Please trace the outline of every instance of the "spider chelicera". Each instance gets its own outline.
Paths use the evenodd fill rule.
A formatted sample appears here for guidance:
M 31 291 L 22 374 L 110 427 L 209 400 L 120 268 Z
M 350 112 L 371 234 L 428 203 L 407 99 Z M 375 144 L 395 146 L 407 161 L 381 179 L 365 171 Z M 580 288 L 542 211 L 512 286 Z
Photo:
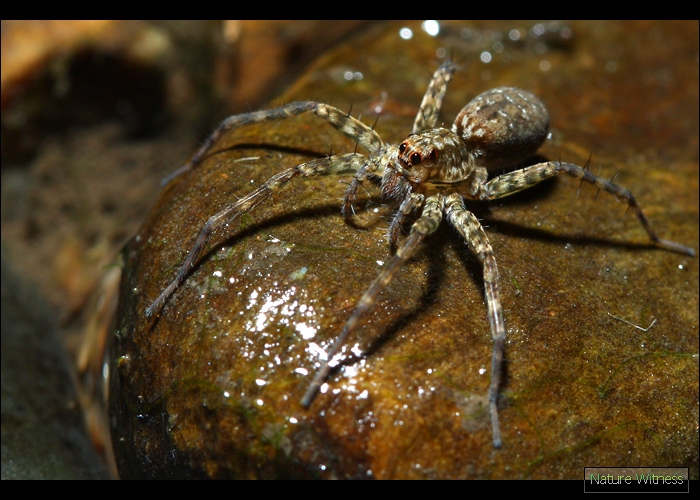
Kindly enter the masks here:
M 377 297 L 388 285 L 405 262 L 412 257 L 423 240 L 437 229 L 443 218 L 447 219 L 462 236 L 470 250 L 482 264 L 486 303 L 493 343 L 489 403 L 494 448 L 501 447 L 498 405 L 506 333 L 499 294 L 498 271 L 495 257 L 487 236 L 478 220 L 464 205 L 464 199 L 493 200 L 514 194 L 562 173 L 592 184 L 626 203 L 633 210 L 655 246 L 691 256 L 696 255 L 693 249 L 658 237 L 630 191 L 593 174 L 586 168 L 563 162 L 543 162 L 488 179 L 488 172 L 514 166 L 532 157 L 548 135 L 549 115 L 541 101 L 525 90 L 508 87 L 496 88 L 480 94 L 463 108 L 450 129 L 436 126 L 443 98 L 456 67 L 450 62 L 445 62 L 435 72 L 424 96 L 411 133 L 399 145 L 385 144 L 372 128 L 334 107 L 315 101 L 294 102 L 278 108 L 231 116 L 223 121 L 188 163 L 173 174 L 166 181 L 197 166 L 223 133 L 247 125 L 280 120 L 311 112 L 323 119 L 368 151 L 369 155 L 354 153 L 335 155 L 303 163 L 280 172 L 249 194 L 233 203 L 208 219 L 173 280 L 145 311 L 146 316 L 153 315 L 185 279 L 206 245 L 212 233 L 256 207 L 294 178 L 333 174 L 355 173 L 343 199 L 342 213 L 350 219 L 357 191 L 363 182 L 380 180 L 383 198 L 401 202 L 389 228 L 388 239 L 395 253 L 360 299 L 340 334 L 329 350 L 301 402 L 307 408 L 332 368 L 334 358 L 363 315 L 375 304 Z M 399 246 L 398 239 L 405 218 L 413 212 L 419 213 L 405 240 Z

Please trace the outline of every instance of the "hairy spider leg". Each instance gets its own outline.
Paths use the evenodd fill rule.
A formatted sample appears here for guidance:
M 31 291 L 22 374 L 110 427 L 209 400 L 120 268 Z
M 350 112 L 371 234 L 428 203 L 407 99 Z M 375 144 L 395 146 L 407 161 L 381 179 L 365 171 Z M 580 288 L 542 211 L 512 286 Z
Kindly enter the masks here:
M 545 162 L 505 174 L 494 178 L 483 185 L 474 197 L 483 200 L 492 200 L 508 196 L 533 186 L 544 180 L 558 175 L 563 172 L 573 177 L 589 183 L 611 194 L 618 200 L 624 200 L 634 212 L 647 233 L 651 242 L 656 246 L 667 250 L 695 257 L 695 250 L 691 248 L 672 241 L 659 238 L 630 191 L 605 179 L 593 174 L 589 170 L 573 164 L 558 162 Z
M 449 82 L 457 68 L 448 60 L 438 68 L 433 75 L 422 101 L 413 126 L 412 133 L 417 133 L 435 127 L 445 93 Z
M 374 281 L 364 293 L 357 303 L 353 312 L 345 324 L 342 331 L 327 352 L 327 356 L 318 370 L 301 401 L 302 406 L 309 408 L 317 391 L 324 381 L 332 367 L 330 363 L 356 327 L 362 316 L 375 304 L 377 296 L 385 289 L 405 262 L 413 256 L 416 250 L 425 237 L 433 233 L 438 227 L 441 221 L 445 200 L 442 195 L 437 194 L 428 198 L 425 202 L 421 217 L 416 220 L 411 229 L 410 234 L 388 262 Z
M 370 127 L 346 113 L 330 105 L 313 101 L 302 101 L 290 103 L 282 107 L 230 116 L 222 121 L 191 159 L 188 163 L 178 169 L 163 180 L 161 185 L 165 185 L 178 176 L 195 168 L 199 164 L 210 149 L 221 137 L 225 133 L 246 126 L 260 123 L 277 121 L 296 116 L 311 111 L 320 118 L 324 119 L 334 127 L 352 139 L 372 153 L 376 152 L 383 146 L 383 142 L 377 133 Z
M 506 336 L 498 283 L 498 269 L 494 253 L 486 234 L 476 217 L 464 207 L 463 200 L 459 194 L 454 193 L 447 196 L 446 203 L 446 214 L 448 220 L 462 236 L 471 252 L 478 258 L 483 267 L 483 277 L 488 314 L 493 345 L 492 350 L 492 366 L 489 393 L 489 407 L 492 426 L 492 435 L 494 448 L 500 448 L 502 443 L 501 438 L 497 405 L 501 382 L 503 356 Z
M 311 177 L 320 175 L 339 174 L 357 171 L 367 160 L 365 156 L 355 153 L 350 153 L 315 160 L 303 163 L 287 169 L 275 175 L 255 190 L 236 202 L 228 206 L 207 220 L 174 279 L 151 305 L 147 308 L 145 313 L 148 318 L 167 300 L 183 281 L 199 257 L 214 231 L 229 224 L 242 215 L 253 209 L 283 187 L 292 179 L 296 177 Z
M 406 217 L 408 215 L 422 206 L 424 198 L 423 194 L 411 192 L 405 197 L 391 223 L 388 232 L 388 237 L 391 253 L 396 252 L 398 237 Z
M 341 213 L 347 222 L 355 215 L 353 205 L 357 196 L 357 190 L 366 180 L 378 177 L 376 171 L 382 167 L 379 161 L 374 161 L 374 156 L 360 168 L 355 174 L 344 195 L 341 207 Z

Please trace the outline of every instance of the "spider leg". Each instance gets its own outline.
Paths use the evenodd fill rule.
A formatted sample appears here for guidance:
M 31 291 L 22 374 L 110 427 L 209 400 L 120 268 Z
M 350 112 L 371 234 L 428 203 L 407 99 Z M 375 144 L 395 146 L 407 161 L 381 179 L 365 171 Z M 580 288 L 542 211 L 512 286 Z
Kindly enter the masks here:
M 430 197 L 426 200 L 421 217 L 414 223 L 407 238 L 388 262 L 374 281 L 361 297 L 339 336 L 327 352 L 327 358 L 320 367 L 302 399 L 301 404 L 308 408 L 311 404 L 319 388 L 332 368 L 331 361 L 344 344 L 348 337 L 355 329 L 361 317 L 375 304 L 377 296 L 386 288 L 398 271 L 413 254 L 426 236 L 434 232 L 441 222 L 444 205 L 444 197 L 438 194 Z
M 355 153 L 346 154 L 328 157 L 306 162 L 287 169 L 275 175 L 255 190 L 222 210 L 207 220 L 174 279 L 163 291 L 155 301 L 147 308 L 145 313 L 148 317 L 158 310 L 179 286 L 193 267 L 214 231 L 227 224 L 253 209 L 283 187 L 292 179 L 296 177 L 310 177 L 320 175 L 337 174 L 356 171 L 366 160 L 365 156 Z
M 591 173 L 589 170 L 573 164 L 558 162 L 545 162 L 496 177 L 484 184 L 478 191 L 476 199 L 491 200 L 507 196 L 528 188 L 548 178 L 556 176 L 563 172 L 573 177 L 592 184 L 600 189 L 610 193 L 618 200 L 624 200 L 634 212 L 647 233 L 651 242 L 656 246 L 667 250 L 691 256 L 695 256 L 695 250 L 691 248 L 672 241 L 661 239 L 656 234 L 631 192 L 610 181 Z
M 435 72 L 423 98 L 413 126 L 412 133 L 417 133 L 435 127 L 447 86 L 456 68 L 449 60 L 440 66 Z
M 389 227 L 388 235 L 391 253 L 394 253 L 397 247 L 398 236 L 406 216 L 410 214 L 414 210 L 422 206 L 424 199 L 424 195 L 414 192 L 409 193 L 401 204 Z
M 356 200 L 358 188 L 377 171 L 378 165 L 370 160 L 358 169 L 348 187 L 344 195 L 342 203 L 341 212 L 347 220 L 351 219 L 354 214 L 353 204 Z
M 493 444 L 495 448 L 501 448 L 501 439 L 497 404 L 500 389 L 504 348 L 506 335 L 499 292 L 498 279 L 498 269 L 493 251 L 485 232 L 475 216 L 465 208 L 461 196 L 457 194 L 452 194 L 447 197 L 446 204 L 446 214 L 449 221 L 464 238 L 471 252 L 475 254 L 482 264 L 483 268 L 483 278 L 491 333 L 493 342 L 491 379 L 489 391 L 489 404 L 492 427 Z
M 291 103 L 278 108 L 247 113 L 231 116 L 222 121 L 191 159 L 188 163 L 178 169 L 163 180 L 161 185 L 165 185 L 178 176 L 196 167 L 202 160 L 209 150 L 221 137 L 225 133 L 241 127 L 259 123 L 277 121 L 296 116 L 311 111 L 319 117 L 324 119 L 334 127 L 358 143 L 372 153 L 380 149 L 383 143 L 378 134 L 370 127 L 346 113 L 330 105 L 312 101 L 302 101 Z
M 365 181 L 383 177 L 385 166 L 390 163 L 390 159 L 392 154 L 396 148 L 395 146 L 385 146 L 373 156 L 357 170 L 344 195 L 342 205 L 341 212 L 345 217 L 346 221 L 350 220 L 354 214 L 353 204 L 356 200 L 358 188 L 363 185 Z

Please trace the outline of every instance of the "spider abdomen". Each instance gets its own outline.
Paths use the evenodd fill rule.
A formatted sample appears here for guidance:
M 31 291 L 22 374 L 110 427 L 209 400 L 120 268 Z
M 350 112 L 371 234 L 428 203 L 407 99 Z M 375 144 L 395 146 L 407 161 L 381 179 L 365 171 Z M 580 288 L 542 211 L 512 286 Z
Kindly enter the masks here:
M 515 87 L 498 87 L 482 93 L 469 102 L 461 111 L 455 120 L 452 130 L 461 137 L 476 160 L 477 166 L 494 169 L 512 166 L 532 156 L 547 138 L 549 127 L 549 114 L 543 103 L 531 93 Z

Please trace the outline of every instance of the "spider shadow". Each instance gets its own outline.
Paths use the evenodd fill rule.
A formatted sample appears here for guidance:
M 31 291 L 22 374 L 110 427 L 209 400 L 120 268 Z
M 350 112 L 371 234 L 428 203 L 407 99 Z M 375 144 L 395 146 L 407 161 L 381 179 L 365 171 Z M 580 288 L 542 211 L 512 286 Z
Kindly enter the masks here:
M 382 328 L 382 332 L 374 332 L 367 336 L 366 346 L 359 355 L 350 354 L 340 361 L 329 371 L 328 379 L 339 372 L 346 366 L 350 366 L 364 359 L 371 357 L 381 350 L 386 343 L 391 341 L 400 333 L 404 326 L 416 320 L 423 314 L 432 309 L 439 301 L 438 294 L 444 284 L 447 264 L 444 258 L 440 258 L 450 243 L 447 224 L 441 224 L 437 231 L 429 237 L 431 241 L 430 250 L 427 257 L 427 266 L 422 294 L 415 300 L 417 305 L 409 309 L 402 310 L 392 322 Z M 416 259 L 421 259 L 427 248 L 425 244 L 406 265 L 407 266 Z M 367 317 L 373 312 L 369 310 L 365 317 L 364 325 L 360 324 L 357 328 L 358 333 L 364 328 L 371 328 L 371 322 L 367 321 Z M 389 246 L 387 242 L 387 252 L 389 252 Z M 382 302 L 380 297 L 376 303 Z M 392 287 L 390 282 L 387 288 Z
M 431 235 L 431 251 L 428 258 L 428 266 L 424 290 L 415 302 L 419 305 L 410 310 L 399 313 L 398 317 L 378 333 L 369 335 L 366 347 L 359 356 L 351 354 L 332 368 L 329 376 L 336 373 L 345 366 L 354 364 L 362 358 L 371 356 L 401 331 L 403 327 L 433 307 L 437 301 L 437 293 L 443 284 L 446 264 L 439 256 L 445 251 L 445 245 L 449 244 L 448 224 L 444 222 L 435 234 Z M 243 228 L 234 228 L 227 236 L 219 233 L 219 237 L 213 236 L 206 248 L 186 275 L 185 280 L 213 257 L 224 246 L 235 246 L 246 238 L 277 227 L 303 220 L 330 217 L 336 217 L 342 221 L 340 206 L 333 204 L 303 209 L 258 220 Z M 369 327 L 367 321 L 368 313 L 358 327 L 358 331 Z M 163 313 L 153 316 L 150 328 L 154 328 Z M 420 257 L 427 247 L 423 246 L 415 257 Z M 388 241 L 386 247 L 386 256 L 391 255 Z M 184 242 L 190 239 L 184 239 L 183 248 L 189 251 L 189 246 Z M 348 221 L 343 223 L 355 228 L 356 224 Z M 360 225 L 358 230 L 368 230 L 368 226 Z M 361 290 L 357 300 L 365 290 Z
M 416 305 L 409 309 L 405 309 L 390 323 L 382 328 L 382 332 L 374 332 L 366 342 L 366 346 L 360 354 L 349 354 L 341 360 L 329 371 L 328 378 L 334 376 L 345 367 L 353 365 L 380 352 L 386 343 L 392 341 L 407 324 L 417 320 L 425 313 L 433 309 L 441 300 L 439 295 L 446 282 L 446 271 L 449 266 L 448 261 L 443 256 L 453 244 L 457 257 L 475 288 L 479 290 L 480 297 L 485 298 L 485 288 L 483 278 L 483 266 L 469 250 L 460 235 L 444 220 L 437 231 L 429 236 L 430 246 L 424 245 L 406 265 L 417 259 L 428 261 L 421 295 L 416 300 Z M 505 358 L 502 370 L 502 388 L 508 383 L 508 371 Z M 483 328 L 476 332 L 466 332 L 471 339 L 473 334 L 489 333 L 489 323 L 485 319 Z M 365 325 L 357 327 L 358 332 L 363 328 L 370 328 L 371 322 L 365 320 Z M 483 313 L 486 314 L 487 306 L 484 298 L 483 303 Z M 408 219 L 405 226 L 409 228 L 413 221 Z
M 648 250 L 659 249 L 651 243 L 639 243 L 616 240 L 588 235 L 574 234 L 557 234 L 553 232 L 530 227 L 526 227 L 510 222 L 502 221 L 486 217 L 482 220 L 486 223 L 492 222 L 491 228 L 496 228 L 486 234 L 497 234 L 529 240 L 536 240 L 548 243 L 555 243 L 576 245 L 583 246 L 594 246 L 602 248 L 617 249 L 621 249 L 638 252 Z
M 444 286 L 447 263 L 443 257 L 447 245 L 456 244 L 458 258 L 475 286 L 484 297 L 483 267 L 468 249 L 460 236 L 444 221 L 435 233 L 429 236 L 431 251 L 428 255 L 424 289 L 413 308 L 402 311 L 391 323 L 369 337 L 360 355 L 350 354 L 334 366 L 328 374 L 332 376 L 346 366 L 351 365 L 380 351 L 385 343 L 396 337 L 406 324 L 414 321 L 437 304 L 439 290 Z M 641 250 L 654 246 L 611 241 L 605 238 L 583 237 L 572 235 L 557 235 L 551 232 L 507 222 L 499 221 L 490 216 L 490 207 L 495 202 L 485 202 L 466 200 L 468 210 L 472 211 L 486 226 L 493 225 L 496 229 L 495 233 L 514 237 L 564 243 L 585 244 Z M 213 239 L 186 276 L 192 275 L 223 246 L 233 246 L 245 238 L 275 227 L 292 223 L 299 220 L 336 216 L 342 218 L 339 205 L 330 204 L 273 216 L 253 223 L 246 227 L 234 229 L 231 234 Z M 528 189 L 497 201 L 501 205 L 525 205 L 537 200 L 544 200 L 556 186 L 558 177 L 544 181 Z M 537 155 L 525 163 L 495 174 L 491 177 L 547 160 Z M 508 359 L 504 357 L 502 387 L 508 384 Z M 349 225 L 362 230 L 368 227 L 355 224 L 351 219 Z M 358 329 L 369 328 L 365 317 Z M 427 248 L 424 244 L 415 257 L 420 257 Z M 162 314 L 155 314 L 151 329 L 160 318 Z M 407 220 L 405 228 L 409 227 L 413 220 Z M 298 148 L 292 148 L 293 153 L 299 153 Z M 495 232 L 487 227 L 487 234 Z M 287 152 L 289 148 L 277 148 Z M 387 255 L 389 255 L 389 246 L 387 242 Z
M 228 234 L 224 235 L 219 231 L 214 232 L 205 248 L 187 272 L 183 280 L 154 314 L 148 318 L 147 327 L 149 331 L 153 330 L 163 316 L 163 312 L 178 291 L 192 275 L 196 273 L 202 265 L 211 260 L 221 248 L 228 246 L 235 246 L 241 241 L 248 237 L 253 236 L 265 230 L 294 222 L 294 221 L 336 215 L 340 216 L 340 208 L 336 206 L 327 206 L 315 207 L 270 217 L 263 220 L 254 222 L 242 227 L 239 219 L 238 226 L 233 228 Z M 191 238 L 184 238 L 180 240 L 180 251 L 186 254 L 190 251 L 199 233 L 195 232 Z M 178 262 L 177 267 L 183 264 Z
M 436 305 L 440 288 L 444 285 L 446 264 L 446 259 L 438 257 L 444 254 L 447 245 L 455 244 L 458 257 L 464 269 L 471 279 L 474 286 L 479 289 L 481 297 L 485 297 L 485 288 L 483 278 L 483 266 L 467 247 L 463 240 L 452 228 L 447 229 L 448 223 L 444 220 L 439 229 L 430 238 L 431 251 L 429 255 L 425 289 L 418 300 L 419 305 L 403 312 L 399 317 L 368 341 L 367 346 L 360 355 L 350 354 L 331 369 L 329 376 L 337 374 L 343 367 L 357 363 L 361 359 L 369 357 L 381 350 L 385 343 L 394 338 L 405 325 L 415 320 Z M 467 209 L 477 216 L 485 228 L 487 235 L 494 233 L 522 239 L 539 240 L 544 242 L 613 248 L 623 248 L 627 250 L 641 251 L 656 248 L 652 243 L 634 243 L 587 235 L 561 234 L 509 222 L 501 221 L 491 216 L 490 211 L 493 201 L 485 201 L 465 200 Z M 553 177 L 527 189 L 496 201 L 503 206 L 529 205 L 539 200 L 544 201 L 557 186 L 559 182 L 559 177 Z M 527 161 L 506 170 L 493 174 L 490 178 L 539 163 L 549 161 L 546 157 L 537 155 Z M 501 388 L 507 387 L 509 380 L 507 350 L 506 346 L 503 359 Z M 406 220 L 406 227 L 410 227 L 415 218 Z M 495 230 L 488 231 L 491 224 Z
M 487 235 L 494 233 L 526 239 L 555 243 L 573 244 L 609 248 L 622 248 L 626 250 L 637 251 L 652 249 L 657 247 L 650 243 L 635 243 L 583 234 L 558 234 L 554 232 L 500 220 L 491 216 L 491 208 L 495 204 L 505 207 L 529 206 L 538 201 L 545 202 L 553 190 L 562 188 L 559 186 L 561 178 L 570 178 L 566 174 L 547 179 L 533 186 L 509 196 L 492 201 L 479 201 L 465 199 L 467 209 L 473 212 L 478 217 L 485 229 Z M 500 175 L 525 168 L 542 162 L 557 161 L 536 153 L 532 158 L 511 167 L 497 172 L 489 176 L 489 180 Z M 573 198 L 576 204 L 580 204 L 588 202 L 574 194 Z M 583 210 L 584 206 L 578 207 L 572 202 L 572 210 L 578 209 Z
M 242 142 L 219 149 L 213 150 L 207 153 L 198 163 L 201 164 L 216 156 L 240 150 L 259 150 L 263 152 L 273 152 L 308 157 L 312 159 L 326 158 L 327 154 L 322 154 L 316 149 L 306 148 L 295 146 L 288 146 L 281 144 L 269 143 L 265 142 L 259 143 L 252 143 Z

